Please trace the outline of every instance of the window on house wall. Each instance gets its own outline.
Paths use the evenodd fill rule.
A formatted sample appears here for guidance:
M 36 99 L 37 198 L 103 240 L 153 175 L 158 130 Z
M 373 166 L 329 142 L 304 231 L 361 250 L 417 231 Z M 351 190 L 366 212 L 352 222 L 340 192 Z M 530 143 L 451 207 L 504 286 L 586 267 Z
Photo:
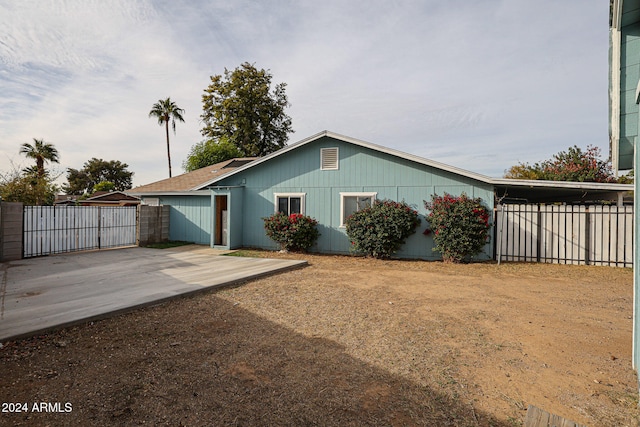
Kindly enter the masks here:
M 286 215 L 290 215 L 296 213 L 305 215 L 305 193 L 274 193 L 275 201 L 275 212 L 279 212 Z
M 339 170 L 339 152 L 337 146 L 332 148 L 321 148 L 321 170 Z
M 341 227 L 345 226 L 345 221 L 351 214 L 371 206 L 376 198 L 377 193 L 340 193 L 341 199 L 341 217 L 340 221 Z

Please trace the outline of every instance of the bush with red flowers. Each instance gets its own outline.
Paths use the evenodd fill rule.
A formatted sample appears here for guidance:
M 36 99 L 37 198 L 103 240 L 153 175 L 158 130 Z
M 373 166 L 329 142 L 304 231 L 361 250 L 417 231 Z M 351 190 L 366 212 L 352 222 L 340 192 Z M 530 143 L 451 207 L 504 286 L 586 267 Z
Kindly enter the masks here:
M 460 196 L 455 196 L 445 193 L 444 196 L 433 195 L 431 202 L 425 202 L 425 206 L 430 212 L 427 216 L 433 235 L 435 246 L 433 250 L 440 252 L 444 261 L 457 263 L 467 260 L 483 251 L 485 245 L 489 239 L 490 226 L 489 221 L 489 211 L 483 204 L 481 198 L 470 198 L 464 193 Z
M 266 235 L 273 240 L 280 244 L 282 250 L 291 251 L 306 251 L 314 244 L 320 235 L 316 227 L 318 223 L 314 218 L 300 214 L 296 214 L 286 215 L 282 213 L 275 213 L 269 217 L 263 218 Z
M 388 258 L 396 252 L 410 235 L 414 233 L 416 228 L 419 224 L 418 212 L 404 202 L 397 202 L 388 200 L 380 201 L 376 200 L 372 207 L 366 208 L 352 214 L 346 220 L 346 232 L 351 242 L 353 251 L 368 256 L 378 258 Z

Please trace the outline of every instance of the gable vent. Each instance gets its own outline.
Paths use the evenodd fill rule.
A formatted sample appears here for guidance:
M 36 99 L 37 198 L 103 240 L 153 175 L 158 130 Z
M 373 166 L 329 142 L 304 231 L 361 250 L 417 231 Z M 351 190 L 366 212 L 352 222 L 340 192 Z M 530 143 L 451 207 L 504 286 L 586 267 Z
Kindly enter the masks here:
M 339 169 L 338 154 L 338 148 L 337 147 L 333 148 L 321 148 L 321 170 L 335 170 Z

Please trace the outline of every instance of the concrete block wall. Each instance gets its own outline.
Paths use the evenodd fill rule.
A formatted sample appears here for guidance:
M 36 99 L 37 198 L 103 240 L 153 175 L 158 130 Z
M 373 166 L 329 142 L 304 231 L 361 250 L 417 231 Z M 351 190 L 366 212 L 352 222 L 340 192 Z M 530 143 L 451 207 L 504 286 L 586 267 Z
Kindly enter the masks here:
M 141 246 L 157 243 L 164 242 L 169 239 L 169 206 L 161 206 L 139 205 L 138 210 L 137 244 Z
M 162 218 L 161 223 L 161 237 L 163 242 L 169 240 L 170 217 L 170 206 L 168 205 L 166 206 L 159 206 L 162 208 L 161 217 Z
M 0 202 L 0 262 L 10 261 L 22 259 L 23 250 L 22 246 L 23 242 L 23 204 L 18 202 Z

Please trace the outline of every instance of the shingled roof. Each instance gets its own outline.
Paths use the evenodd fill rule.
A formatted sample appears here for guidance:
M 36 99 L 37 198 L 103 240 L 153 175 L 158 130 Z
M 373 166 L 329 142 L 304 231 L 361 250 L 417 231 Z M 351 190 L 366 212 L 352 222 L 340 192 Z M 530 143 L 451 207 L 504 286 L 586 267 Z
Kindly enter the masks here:
M 255 157 L 249 157 L 247 158 L 236 158 L 225 161 L 174 177 L 162 180 L 149 184 L 140 186 L 127 191 L 128 193 L 133 194 L 164 192 L 186 191 L 198 189 L 199 187 L 217 177 L 230 172 L 235 169 L 245 165 L 250 162 L 256 159 Z

